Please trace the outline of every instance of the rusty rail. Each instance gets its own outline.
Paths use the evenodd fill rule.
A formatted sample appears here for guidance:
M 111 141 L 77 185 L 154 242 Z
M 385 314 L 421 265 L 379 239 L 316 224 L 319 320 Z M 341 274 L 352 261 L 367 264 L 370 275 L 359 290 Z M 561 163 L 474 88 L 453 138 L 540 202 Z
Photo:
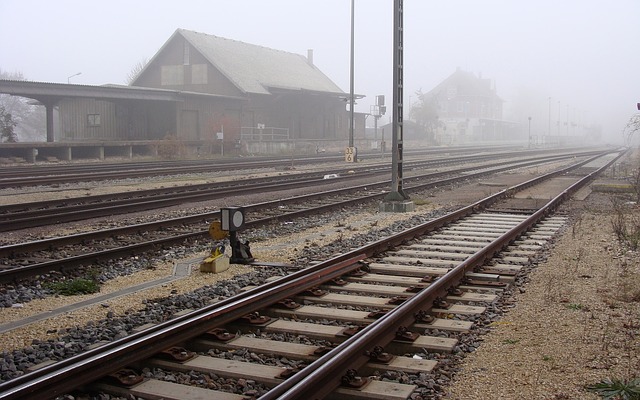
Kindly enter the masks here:
M 414 313 L 423 310 L 428 311 L 436 298 L 444 296 L 449 288 L 458 284 L 467 272 L 484 263 L 551 212 L 568 197 L 616 161 L 625 153 L 620 153 L 616 158 L 569 187 L 524 221 L 489 244 L 429 286 L 386 315 L 366 327 L 358 334 L 350 338 L 291 378 L 274 388 L 260 399 L 265 400 L 277 399 L 282 400 L 311 399 L 322 399 L 340 385 L 342 376 L 350 369 L 359 370 L 368 360 L 365 353 L 377 345 L 386 344 L 392 341 L 399 326 L 410 326 L 414 321 Z M 541 179 L 537 178 L 506 190 L 516 191 L 530 186 Z M 488 198 L 464 209 L 472 209 L 490 199 Z M 449 221 L 449 215 L 442 218 Z
M 63 259 L 54 260 L 26 266 L 8 269 L 0 271 L 0 283 L 28 277 L 53 271 L 62 271 L 71 269 L 81 265 L 112 257 L 123 256 L 150 249 L 159 246 L 168 245 L 203 236 L 207 236 L 208 230 L 198 230 L 193 232 L 175 235 L 165 238 L 142 242 L 116 248 L 89 253 Z M 51 248 L 58 248 L 65 245 L 78 243 L 137 232 L 155 230 L 168 226 L 181 225 L 187 223 L 201 223 L 207 225 L 206 221 L 218 218 L 219 211 L 212 212 L 122 227 L 71 235 L 12 245 L 0 246 L 0 257 L 7 257 L 16 254 Z M 246 210 L 250 212 L 258 212 L 264 209 L 285 204 L 306 201 L 346 192 L 350 193 L 360 187 L 353 187 L 346 189 L 340 189 L 245 206 Z M 325 211 L 337 205 L 332 203 L 303 210 L 289 212 L 284 215 L 273 216 L 248 222 L 247 227 L 264 225 L 283 218 L 294 218 Z M 408 192 L 449 184 L 462 179 L 467 179 L 481 176 L 488 171 L 460 176 L 424 183 L 419 183 L 413 186 L 404 188 Z M 340 202 L 343 206 L 347 204 L 384 197 L 386 193 L 379 193 Z M 571 169 L 578 168 L 598 156 L 586 160 L 557 172 L 564 173 Z M 510 163 L 507 167 L 497 167 L 489 172 L 496 172 L 517 167 Z M 537 162 L 529 160 L 521 163 L 516 163 L 518 167 L 528 166 Z M 466 171 L 474 168 L 464 168 L 459 171 Z M 446 173 L 437 173 L 428 175 L 441 175 Z M 372 185 L 362 185 L 370 189 Z M 554 161 L 559 156 L 553 156 Z M 418 181 L 423 177 L 416 177 Z M 412 181 L 411 177 L 405 181 Z M 506 164 L 502 162 L 497 165 Z
M 358 267 L 358 261 L 392 248 L 406 241 L 454 221 L 490 205 L 497 200 L 510 195 L 515 191 L 533 185 L 544 178 L 540 177 L 497 193 L 462 209 L 391 237 L 380 240 L 292 274 L 239 294 L 233 297 L 89 351 L 0 384 L 0 399 L 51 398 L 65 393 L 157 353 L 159 349 L 169 348 L 212 329 L 229 323 L 255 310 L 255 303 L 263 307 L 315 286 L 320 282 L 339 277 Z M 263 399 L 304 399 L 321 398 L 340 385 L 340 377 L 349 369 L 358 369 L 365 361 L 364 352 L 381 343 L 389 343 L 399 325 L 409 326 L 413 319 L 413 312 L 424 308 L 462 278 L 464 272 L 483 262 L 546 214 L 552 206 L 556 206 L 570 193 L 568 189 L 529 219 L 487 246 L 478 254 L 451 271 L 448 278 L 442 278 L 400 306 L 396 312 L 388 314 L 370 325 L 265 395 Z M 567 171 L 561 170 L 546 175 L 547 179 Z M 587 176 L 591 179 L 605 167 Z

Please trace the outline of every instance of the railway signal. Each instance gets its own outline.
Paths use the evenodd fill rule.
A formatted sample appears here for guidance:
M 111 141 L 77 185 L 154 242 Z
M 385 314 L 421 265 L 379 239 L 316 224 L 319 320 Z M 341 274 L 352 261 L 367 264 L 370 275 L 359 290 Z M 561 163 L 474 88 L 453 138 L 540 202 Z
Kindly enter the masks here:
M 221 209 L 221 229 L 229 232 L 229 239 L 232 251 L 230 262 L 240 264 L 248 264 L 254 261 L 253 257 L 250 250 L 249 241 L 241 242 L 237 236 L 237 231 L 238 231 L 244 228 L 245 222 L 244 209 L 241 207 L 230 207 Z
M 249 241 L 241 242 L 237 235 L 237 231 L 242 230 L 245 225 L 245 220 L 244 209 L 241 207 L 228 207 L 220 210 L 220 221 L 216 221 L 212 222 L 209 228 L 209 234 L 215 240 L 222 240 L 228 237 L 232 252 L 231 259 L 226 263 L 245 264 L 251 264 L 254 260 L 250 248 Z M 212 272 L 217 272 L 216 265 L 221 259 L 225 258 L 224 253 L 224 246 L 216 246 L 209 257 L 205 260 L 201 266 L 201 270 L 206 270 Z

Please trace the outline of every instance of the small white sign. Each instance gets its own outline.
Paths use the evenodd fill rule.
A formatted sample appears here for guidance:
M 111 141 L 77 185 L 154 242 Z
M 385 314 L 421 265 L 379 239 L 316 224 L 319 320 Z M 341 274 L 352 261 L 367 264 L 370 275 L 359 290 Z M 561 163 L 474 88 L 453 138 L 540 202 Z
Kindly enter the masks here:
M 357 160 L 357 148 L 355 147 L 347 147 L 345 151 L 345 161 L 348 162 L 356 162 Z

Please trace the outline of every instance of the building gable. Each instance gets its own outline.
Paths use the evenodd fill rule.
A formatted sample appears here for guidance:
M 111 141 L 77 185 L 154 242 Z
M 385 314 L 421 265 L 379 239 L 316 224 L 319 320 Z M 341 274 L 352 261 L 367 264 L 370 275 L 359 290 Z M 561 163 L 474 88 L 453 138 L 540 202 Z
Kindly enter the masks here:
M 270 94 L 270 88 L 301 90 L 342 94 L 342 90 L 305 57 L 301 55 L 273 49 L 197 32 L 179 29 L 179 33 L 206 57 L 209 62 L 245 93 Z
M 138 86 L 148 86 L 196 91 L 227 95 L 272 94 L 273 89 L 320 92 L 332 95 L 344 95 L 343 91 L 305 57 L 300 55 L 183 29 L 178 29 L 147 65 L 132 84 Z
M 132 83 L 134 86 L 148 87 L 214 94 L 228 96 L 243 97 L 244 93 L 222 73 L 218 70 L 192 45 L 186 39 L 176 32 L 153 57 Z

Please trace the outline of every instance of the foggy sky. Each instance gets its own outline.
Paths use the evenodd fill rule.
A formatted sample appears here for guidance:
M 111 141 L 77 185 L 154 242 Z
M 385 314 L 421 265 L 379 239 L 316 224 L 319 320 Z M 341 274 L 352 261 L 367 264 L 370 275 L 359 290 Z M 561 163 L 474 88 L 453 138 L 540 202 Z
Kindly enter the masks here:
M 459 68 L 493 79 L 512 120 L 523 122 L 531 115 L 533 134 L 547 134 L 550 108 L 553 134 L 559 110 L 561 122 L 566 120 L 568 104 L 570 119 L 602 124 L 607 140 L 620 141 L 624 127 L 640 99 L 640 0 L 541 0 L 537 1 L 495 0 L 404 0 L 404 61 L 405 103 L 416 102 L 416 90 L 428 91 Z M 304 55 L 313 48 L 315 64 L 345 92 L 349 92 L 350 0 L 185 0 L 181 2 L 150 1 L 0 0 L 0 69 L 5 72 L 21 72 L 28 80 L 66 83 L 69 76 L 82 72 L 69 80 L 77 84 L 125 83 L 127 76 L 137 63 L 154 55 L 178 27 Z M 358 112 L 368 112 L 377 94 L 386 94 L 390 106 L 392 89 L 392 44 L 393 0 L 355 0 L 355 92 L 368 96 L 355 107 Z

